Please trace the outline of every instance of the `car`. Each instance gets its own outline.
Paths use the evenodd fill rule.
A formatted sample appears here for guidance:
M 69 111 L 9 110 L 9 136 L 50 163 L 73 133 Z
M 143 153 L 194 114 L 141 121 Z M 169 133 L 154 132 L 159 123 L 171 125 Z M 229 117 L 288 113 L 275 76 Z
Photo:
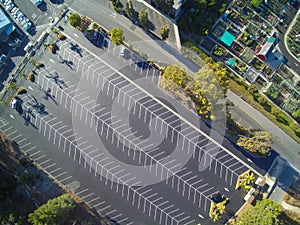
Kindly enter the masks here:
M 15 6 L 14 8 L 10 10 L 10 13 L 12 13 L 18 9 L 19 8 Z
M 123 46 L 122 46 L 120 51 L 120 55 L 123 56 L 125 55 L 125 50 L 127 49 Z
M 98 32 L 99 34 L 98 30 L 96 30 L 93 35 L 94 40 L 96 40 L 98 36 Z
M 8 0 L 4 2 L 4 6 L 6 6 L 12 3 L 12 1 L 10 0 Z
M 14 8 L 15 4 L 14 6 L 14 3 L 12 3 L 6 6 L 6 10 L 9 11 L 13 8 Z
M 30 22 L 26 23 L 25 24 L 23 27 L 25 31 L 26 29 L 26 31 L 31 27 L 32 23 Z
M 33 45 L 30 41 L 24 48 L 25 49 L 23 50 L 28 52 L 32 49 Z
M 16 19 L 19 15 L 19 14 L 23 13 L 19 10 L 17 10 L 13 15 L 14 18 Z
M 26 19 L 27 18 L 23 15 L 21 15 L 17 20 L 18 23 L 20 23 Z
M 15 98 L 12 102 L 12 106 L 11 104 L 12 109 L 16 109 L 17 107 L 17 100 Z

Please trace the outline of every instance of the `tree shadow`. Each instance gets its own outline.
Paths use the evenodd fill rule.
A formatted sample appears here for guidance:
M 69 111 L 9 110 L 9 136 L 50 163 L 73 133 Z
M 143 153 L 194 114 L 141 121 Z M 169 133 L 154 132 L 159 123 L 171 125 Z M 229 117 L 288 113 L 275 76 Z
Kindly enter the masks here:
M 64 4 L 65 1 L 63 0 L 51 0 L 49 1 L 53 4 L 58 4 L 56 5 L 63 4 Z
M 38 7 L 42 12 L 46 12 L 48 9 L 47 4 L 44 0 Z
M 63 80 L 59 79 L 59 76 L 57 72 L 54 72 L 54 74 L 51 74 L 49 71 L 47 76 L 46 74 L 45 76 L 50 79 L 62 89 L 67 87 L 67 86 Z
M 71 47 L 70 46 L 71 50 L 72 50 L 79 54 L 80 57 L 82 57 L 82 50 L 79 46 L 78 44 L 74 44 L 71 42 L 70 41 Z

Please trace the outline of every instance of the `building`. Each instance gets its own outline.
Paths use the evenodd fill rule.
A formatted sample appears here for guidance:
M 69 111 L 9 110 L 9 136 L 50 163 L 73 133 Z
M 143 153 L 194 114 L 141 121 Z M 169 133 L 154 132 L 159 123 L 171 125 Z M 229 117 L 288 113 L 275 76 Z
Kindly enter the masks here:
M 262 47 L 260 51 L 258 52 L 257 57 L 263 61 L 265 61 L 267 58 L 267 54 L 274 49 L 275 46 L 277 42 L 277 39 L 273 37 L 269 38 L 268 38 L 266 42 Z
M 183 5 L 187 0 L 173 0 L 174 2 L 172 7 L 171 12 L 164 12 L 167 14 L 171 16 L 172 17 L 176 18 L 180 13 Z M 150 4 L 155 5 L 153 0 L 143 0 L 149 3 Z
M 0 41 L 5 40 L 8 38 L 8 37 L 12 32 L 15 28 L 13 24 L 10 19 L 6 16 L 5 12 L 0 7 Z

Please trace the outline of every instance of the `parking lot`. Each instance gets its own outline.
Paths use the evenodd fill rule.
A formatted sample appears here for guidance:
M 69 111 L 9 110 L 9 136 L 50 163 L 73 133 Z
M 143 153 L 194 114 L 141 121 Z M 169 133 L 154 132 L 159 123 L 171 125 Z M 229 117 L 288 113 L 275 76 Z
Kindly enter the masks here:
M 226 151 L 204 133 L 199 132 L 191 123 L 180 116 L 181 109 L 167 100 L 163 92 L 157 92 L 154 97 L 127 78 L 133 76 L 140 76 L 143 82 L 153 82 L 157 79 L 159 72 L 126 49 L 125 54 L 121 55 L 120 48 L 113 45 L 103 36 L 101 42 L 107 44 L 100 58 L 83 49 L 80 45 L 68 39 L 58 42 L 58 51 L 56 56 L 44 49 L 40 59 L 44 63 L 44 67 L 36 70 L 35 83 L 24 83 L 28 93 L 21 96 L 22 106 L 22 119 L 27 128 L 44 137 L 39 141 L 48 141 L 50 149 L 28 149 L 28 153 L 44 168 L 50 169 L 56 178 L 74 189 L 77 183 L 73 179 L 81 174 L 77 165 L 89 172 L 85 177 L 89 179 L 85 189 L 73 190 L 88 202 L 100 207 L 102 199 L 97 192 L 88 190 L 100 188 L 105 190 L 109 199 L 111 195 L 125 203 L 129 207 L 133 207 L 145 216 L 161 224 L 192 224 L 209 221 L 208 215 L 212 196 L 217 193 L 223 193 L 234 201 L 227 208 L 236 210 L 242 202 L 234 188 L 238 176 L 249 168 Z M 127 207 L 116 208 L 112 201 L 102 200 L 111 204 L 96 209 L 123 224 L 130 224 L 131 218 L 136 218 L 132 211 L 125 213 Z M 56 157 L 63 155 L 64 161 L 53 159 L 54 150 Z M 16 119 L 19 115 L 14 111 L 11 115 Z M 125 76 L 120 71 L 131 73 Z M 5 128 L 6 133 L 11 132 Z

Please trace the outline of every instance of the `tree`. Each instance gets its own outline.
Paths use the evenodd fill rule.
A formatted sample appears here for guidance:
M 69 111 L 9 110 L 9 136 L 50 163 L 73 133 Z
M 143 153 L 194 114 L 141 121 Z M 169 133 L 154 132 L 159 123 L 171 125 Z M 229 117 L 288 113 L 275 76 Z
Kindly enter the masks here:
M 299 124 L 300 122 L 300 108 L 296 109 L 292 114 L 292 115 Z
M 160 30 L 160 34 L 162 39 L 165 40 L 167 39 L 169 35 L 170 29 L 168 25 L 163 25 Z
M 60 224 L 64 224 L 65 221 L 69 214 L 75 207 L 75 202 L 68 194 L 64 194 L 56 198 L 50 200 L 45 204 L 41 206 L 32 213 L 31 212 L 28 216 L 28 221 L 34 225 L 46 224 L 49 225 Z
M 265 200 L 257 201 L 255 206 L 250 208 L 237 217 L 233 223 L 233 225 L 246 225 L 250 224 L 271 225 L 278 225 L 278 217 L 281 213 L 283 209 L 282 205 L 279 204 L 268 199 L 263 199 Z
M 26 74 L 23 72 L 22 71 L 19 75 L 19 80 L 23 80 L 22 79 L 26 78 Z
M 71 14 L 68 20 L 70 24 L 71 25 L 75 27 L 79 26 L 81 23 L 81 18 L 79 14 L 78 13 L 74 13 L 72 14 Z
M 135 12 L 134 8 L 132 4 L 132 1 L 130 0 L 128 0 L 125 5 L 125 10 L 127 14 L 131 21 L 132 20 L 133 20 Z
M 185 70 L 177 65 L 171 65 L 173 66 L 169 66 L 165 69 L 163 74 L 162 77 L 171 81 L 172 81 L 178 86 L 182 88 L 186 88 L 188 84 L 191 79 L 187 74 Z
M 243 174 L 239 179 L 241 189 L 247 193 L 248 193 L 248 192 L 252 187 L 253 182 L 254 184 L 255 177 L 253 172 L 248 172 L 250 173 Z
M 123 35 L 123 30 L 120 28 L 113 28 L 109 33 L 111 37 L 112 41 L 114 44 L 118 45 L 122 44 L 122 43 L 125 39 L 125 37 Z
M 251 5 L 256 8 L 258 8 L 262 1 L 263 0 L 251 0 Z
M 159 9 L 166 13 L 167 14 L 169 14 L 170 16 L 172 8 L 172 7 L 174 4 L 174 0 L 153 0 L 154 5 Z
M 271 144 L 272 138 L 269 132 L 267 131 L 256 131 L 248 137 L 240 137 L 237 142 L 237 145 L 244 148 L 249 151 L 254 153 L 258 153 L 264 155 L 268 154 L 271 149 Z
M 16 82 L 9 82 L 7 85 L 7 89 L 12 92 L 14 92 L 15 91 L 17 87 Z
M 145 29 L 149 29 L 150 23 L 149 19 L 148 18 L 148 11 L 145 9 L 141 9 L 139 13 L 139 20 L 141 24 L 144 28 Z

